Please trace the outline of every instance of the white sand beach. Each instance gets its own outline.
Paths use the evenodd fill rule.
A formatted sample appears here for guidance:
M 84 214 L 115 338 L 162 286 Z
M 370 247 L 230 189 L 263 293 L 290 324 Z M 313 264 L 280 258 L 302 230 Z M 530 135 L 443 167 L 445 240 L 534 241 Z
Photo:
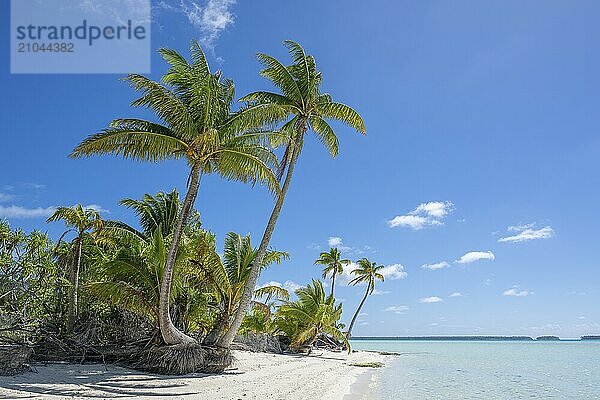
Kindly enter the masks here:
M 352 366 L 353 363 L 386 362 L 388 357 L 371 352 L 337 353 L 317 350 L 311 356 L 283 355 L 234 351 L 236 363 L 222 375 L 194 374 L 174 377 L 149 374 L 110 365 L 95 364 L 91 365 L 63 364 L 36 365 L 35 371 L 12 377 L 0 377 L 0 399 L 64 399 L 68 398 L 103 399 L 117 398 L 122 399 L 218 399 L 222 400 L 253 399 L 306 399 L 335 400 L 342 399 L 352 392 L 357 393 L 357 388 L 352 386 L 361 374 L 373 372 L 373 368 Z M 361 385 L 368 385 L 368 380 L 361 378 Z

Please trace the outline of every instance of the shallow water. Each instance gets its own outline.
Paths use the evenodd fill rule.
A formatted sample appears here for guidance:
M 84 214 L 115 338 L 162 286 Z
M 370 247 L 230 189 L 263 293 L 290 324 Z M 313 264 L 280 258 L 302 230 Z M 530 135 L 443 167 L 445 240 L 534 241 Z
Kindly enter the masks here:
M 411 400 L 476 400 L 540 399 L 585 400 L 600 399 L 600 341 L 570 342 L 525 342 L 503 341 L 493 342 L 459 341 L 366 341 L 351 341 L 354 349 L 376 350 L 402 353 L 393 363 L 376 375 L 376 386 L 370 389 L 366 399 L 383 400 L 392 399 Z

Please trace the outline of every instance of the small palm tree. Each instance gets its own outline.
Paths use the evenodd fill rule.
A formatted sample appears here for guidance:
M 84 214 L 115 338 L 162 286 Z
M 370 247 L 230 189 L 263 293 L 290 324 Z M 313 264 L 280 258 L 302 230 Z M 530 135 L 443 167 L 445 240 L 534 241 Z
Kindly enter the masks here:
M 81 266 L 82 250 L 85 235 L 89 232 L 99 232 L 102 228 L 104 224 L 98 211 L 92 208 L 84 208 L 82 205 L 78 204 L 71 207 L 58 207 L 54 213 L 46 221 L 50 222 L 62 220 L 69 229 L 62 234 L 59 243 L 68 232 L 74 230 L 77 235 L 73 241 L 72 261 L 69 275 L 70 285 L 69 291 L 68 316 L 67 329 L 70 331 L 73 327 L 78 314 L 78 303 L 79 277 Z
M 250 272 L 250 267 L 255 257 L 256 250 L 251 244 L 250 236 L 242 236 L 232 231 L 226 235 L 224 246 L 224 253 L 222 259 L 216 252 L 213 246 L 209 245 L 203 250 L 198 251 L 199 258 L 193 262 L 205 275 L 205 280 L 212 288 L 216 301 L 211 306 L 217 310 L 216 321 L 213 328 L 203 340 L 205 344 L 213 345 L 220 339 L 231 323 L 231 319 L 238 309 L 243 290 Z M 265 297 L 267 302 L 272 297 L 281 298 L 286 300 L 290 297 L 286 290 L 278 286 L 270 285 L 256 289 L 253 294 L 255 306 L 260 306 L 264 309 L 266 305 L 257 300 Z M 289 258 L 289 254 L 281 251 L 269 250 L 266 254 L 261 265 L 261 271 L 274 263 L 278 264 Z
M 341 259 L 341 254 L 337 248 L 332 248 L 327 252 L 321 252 L 319 259 L 315 260 L 315 264 L 319 264 L 325 266 L 323 270 L 322 276 L 325 280 L 329 274 L 332 277 L 331 290 L 330 294 L 333 298 L 334 294 L 334 290 L 336 275 L 343 273 L 344 269 L 344 265 L 348 265 L 352 262 L 347 259 Z
M 154 162 L 170 159 L 185 159 L 190 168 L 186 195 L 173 230 L 161 282 L 159 321 L 162 336 L 167 345 L 194 341 L 174 326 L 169 313 L 169 305 L 173 271 L 179 243 L 197 196 L 202 175 L 216 173 L 230 180 L 266 183 L 273 193 L 278 193 L 279 185 L 270 167 L 278 164 L 271 151 L 261 143 L 266 133 L 247 130 L 259 127 L 242 115 L 236 115 L 231 112 L 231 105 L 234 98 L 234 86 L 232 81 L 222 79 L 220 70 L 212 74 L 204 53 L 196 41 L 191 44 L 192 63 L 188 62 L 182 55 L 171 49 L 162 49 L 158 51 L 171 67 L 159 83 L 137 74 L 129 74 L 126 79 L 142 96 L 131 105 L 146 107 L 154 111 L 164 124 L 132 118 L 114 120 L 107 129 L 86 139 L 73 150 L 71 157 L 85 157 L 96 154 L 113 154 L 137 160 Z M 235 116 L 236 124 L 230 123 Z
M 266 123 L 285 122 L 280 130 L 284 137 L 274 136 L 275 144 L 286 145 L 278 176 L 281 178 L 285 175 L 281 191 L 278 195 L 258 249 L 252 269 L 244 290 L 240 306 L 229 332 L 222 338 L 220 345 L 224 347 L 230 346 L 241 324 L 252 299 L 262 260 L 267 250 L 291 182 L 295 166 L 303 146 L 305 133 L 312 130 L 334 158 L 338 153 L 338 139 L 332 127 L 327 123 L 327 119 L 337 120 L 356 129 L 360 133 L 366 134 L 364 122 L 358 113 L 347 105 L 333 101 L 331 96 L 320 91 L 322 76 L 316 67 L 315 59 L 306 53 L 298 43 L 288 40 L 284 42 L 292 57 L 293 65 L 285 66 L 276 59 L 268 55 L 259 53 L 257 57 L 265 68 L 259 73 L 274 84 L 282 93 L 277 93 L 262 91 L 251 93 L 241 99 L 249 104 L 239 115 L 240 121 L 233 119 L 232 124 L 242 126 L 249 121 L 262 124 Z
M 367 258 L 363 258 L 357 261 L 358 266 L 359 267 L 350 272 L 357 276 L 348 283 L 354 285 L 361 283 L 366 283 L 366 288 L 365 293 L 352 319 L 346 335 L 349 339 L 351 336 L 351 332 L 358 316 L 368 296 L 373 293 L 375 286 L 375 281 L 379 280 L 383 282 L 385 278 L 379 271 L 385 266 L 381 265 L 378 265 L 374 262 L 370 262 Z
M 342 304 L 335 304 L 335 299 L 331 296 L 326 296 L 321 280 L 314 280 L 306 287 L 299 289 L 295 292 L 298 297 L 297 301 L 284 303 L 279 309 L 276 322 L 281 330 L 289 336 L 291 340 L 291 347 L 297 350 L 304 346 L 308 347 L 309 351 L 313 344 L 320 334 L 324 333 L 344 342 L 350 353 L 350 346 L 345 336 L 338 327 L 338 322 L 341 317 L 342 311 Z

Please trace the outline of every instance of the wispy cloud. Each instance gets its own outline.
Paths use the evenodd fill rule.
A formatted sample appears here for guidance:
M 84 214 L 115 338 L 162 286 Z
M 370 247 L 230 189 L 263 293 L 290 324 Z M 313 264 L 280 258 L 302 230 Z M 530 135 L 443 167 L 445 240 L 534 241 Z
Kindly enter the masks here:
M 552 227 L 548 226 L 543 227 L 535 230 L 535 224 L 524 224 L 526 225 L 510 226 L 507 228 L 508 232 L 516 233 L 515 234 L 498 239 L 498 242 L 505 242 L 516 243 L 533 240 L 546 239 L 552 238 L 555 234 L 555 233 Z
M 524 297 L 532 294 L 534 293 L 527 290 L 519 290 L 517 285 L 511 288 L 506 290 L 502 293 L 505 296 Z
M 235 4 L 235 0 L 209 0 L 203 2 L 188 0 L 181 0 L 180 8 L 188 20 L 201 34 L 199 41 L 208 48 L 214 49 L 215 43 L 225 29 L 234 23 L 234 15 L 231 11 L 231 6 Z
M 491 260 L 491 261 L 495 260 L 495 254 L 491 251 L 471 251 L 473 252 L 468 252 L 454 262 L 460 264 L 465 264 L 470 263 L 481 260 Z
M 417 231 L 427 226 L 436 226 L 443 225 L 444 219 L 454 208 L 453 203 L 448 201 L 434 201 L 432 202 L 422 203 L 409 213 L 404 215 L 397 215 L 392 219 L 387 221 L 388 225 L 393 228 L 396 227 L 407 227 Z
M 419 302 L 422 303 L 433 303 L 442 302 L 443 300 L 443 299 L 437 296 L 429 296 L 431 297 L 426 297 L 419 299 Z
M 28 208 L 20 206 L 10 205 L 12 206 L 4 206 L 0 205 L 0 217 L 3 218 L 20 218 L 18 219 L 48 217 L 56 210 L 56 206 L 45 207 L 47 208 L 40 207 L 32 208 Z
M 0 202 L 4 202 L 14 200 L 16 196 L 11 194 L 3 193 L 0 192 Z
M 425 264 L 421 266 L 421 268 L 431 270 L 437 270 L 449 267 L 450 265 L 448 262 L 444 261 L 440 262 L 431 264 Z
M 461 292 L 453 292 L 453 293 L 448 296 L 450 297 L 461 297 L 463 296 Z
M 341 251 L 341 252 L 356 255 L 371 254 L 377 252 L 373 248 L 367 245 L 361 247 L 359 246 L 351 246 L 345 245 L 342 238 L 338 236 L 330 236 L 327 241 L 327 245 L 330 247 L 334 247 Z
M 395 306 L 390 306 L 384 309 L 384 311 L 388 312 L 392 312 L 396 314 L 404 314 L 409 310 L 409 306 L 405 305 L 397 305 Z

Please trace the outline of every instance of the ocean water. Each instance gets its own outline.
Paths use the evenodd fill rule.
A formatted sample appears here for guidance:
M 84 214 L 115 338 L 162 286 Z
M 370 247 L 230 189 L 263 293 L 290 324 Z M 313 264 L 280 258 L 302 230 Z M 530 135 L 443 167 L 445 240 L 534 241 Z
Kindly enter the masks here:
M 368 391 L 366 399 L 386 400 L 390 399 L 409 400 L 502 400 L 525 399 L 600 400 L 600 341 L 527 342 L 503 341 L 486 342 L 474 341 L 410 341 L 356 340 L 351 342 L 354 349 L 387 351 L 401 353 L 388 367 L 377 372 L 374 377 L 375 383 Z

